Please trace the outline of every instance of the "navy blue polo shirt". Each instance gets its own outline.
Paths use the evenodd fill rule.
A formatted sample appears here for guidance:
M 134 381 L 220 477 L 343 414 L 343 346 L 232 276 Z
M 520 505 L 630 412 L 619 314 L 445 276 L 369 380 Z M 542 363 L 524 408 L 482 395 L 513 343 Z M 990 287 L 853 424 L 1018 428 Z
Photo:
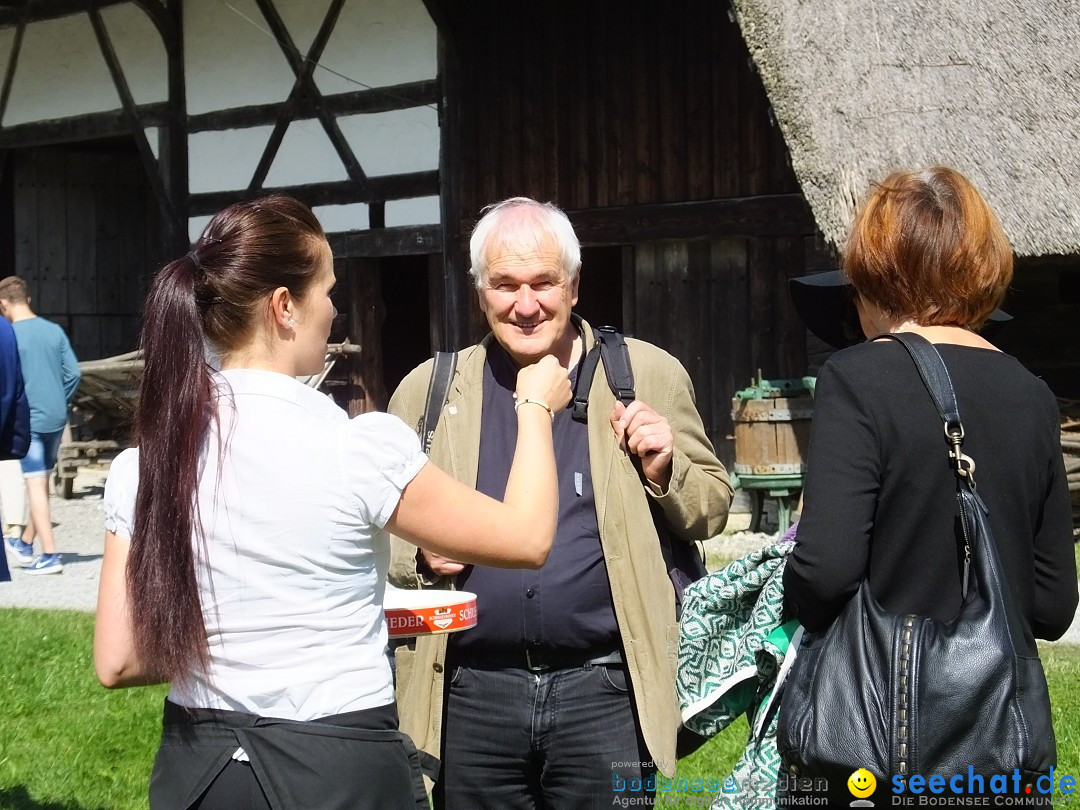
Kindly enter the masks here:
M 468 651 L 520 649 L 524 646 L 576 650 L 606 649 L 618 645 L 619 634 L 599 535 L 590 471 L 587 425 L 573 420 L 570 407 L 556 413 L 552 428 L 559 485 L 559 513 L 556 537 L 546 564 L 536 571 L 470 566 L 457 576 L 457 588 L 477 594 L 478 626 L 451 638 L 454 648 Z M 513 396 L 518 368 L 500 346 L 493 344 L 487 355 L 483 381 L 482 425 L 476 489 L 498 499 L 503 498 L 516 443 L 517 427 Z M 571 385 L 576 383 L 578 368 L 571 372 Z

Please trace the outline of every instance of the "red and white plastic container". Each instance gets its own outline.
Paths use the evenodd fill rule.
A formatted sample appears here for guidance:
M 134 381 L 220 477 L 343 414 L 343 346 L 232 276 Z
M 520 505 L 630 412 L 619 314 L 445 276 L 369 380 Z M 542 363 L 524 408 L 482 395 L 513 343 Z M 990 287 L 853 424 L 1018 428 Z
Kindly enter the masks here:
M 477 622 L 476 595 L 468 592 L 441 590 L 410 590 L 400 589 L 387 585 L 384 600 L 384 609 L 390 638 L 409 637 L 423 635 L 456 632 L 474 627 Z

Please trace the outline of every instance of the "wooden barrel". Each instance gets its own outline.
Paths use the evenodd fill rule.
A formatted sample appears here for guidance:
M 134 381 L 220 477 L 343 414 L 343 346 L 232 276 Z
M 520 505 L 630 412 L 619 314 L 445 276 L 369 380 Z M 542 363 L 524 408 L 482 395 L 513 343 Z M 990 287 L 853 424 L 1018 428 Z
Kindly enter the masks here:
M 811 419 L 813 414 L 813 378 L 767 380 L 759 378 L 751 387 L 738 391 L 732 401 L 732 415 L 735 437 L 735 455 L 734 472 L 740 476 L 761 476 L 800 475 L 805 472 Z

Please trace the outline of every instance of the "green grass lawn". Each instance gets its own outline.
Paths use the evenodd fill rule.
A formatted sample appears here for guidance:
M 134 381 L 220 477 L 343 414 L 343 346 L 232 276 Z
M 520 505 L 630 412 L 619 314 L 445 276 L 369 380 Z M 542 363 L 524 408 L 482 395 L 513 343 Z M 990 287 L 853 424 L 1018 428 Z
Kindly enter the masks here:
M 168 688 L 160 686 L 108 692 L 97 684 L 92 667 L 92 614 L 60 611 L 0 610 L 0 806 L 0 810 L 126 810 L 145 807 L 148 776 L 158 741 L 161 705 Z M 1045 645 L 1041 650 L 1050 686 L 1058 744 L 1058 775 L 1080 776 L 1080 648 Z M 678 765 L 680 778 L 722 780 L 730 772 L 746 740 L 747 724 L 742 718 Z M 700 806 L 703 794 L 687 794 L 683 806 Z
M 146 807 L 147 781 L 160 733 L 161 705 L 168 688 L 156 687 L 109 691 L 98 685 L 92 667 L 92 614 L 63 611 L 5 610 L 0 612 L 0 794 L 2 810 L 132 810 Z

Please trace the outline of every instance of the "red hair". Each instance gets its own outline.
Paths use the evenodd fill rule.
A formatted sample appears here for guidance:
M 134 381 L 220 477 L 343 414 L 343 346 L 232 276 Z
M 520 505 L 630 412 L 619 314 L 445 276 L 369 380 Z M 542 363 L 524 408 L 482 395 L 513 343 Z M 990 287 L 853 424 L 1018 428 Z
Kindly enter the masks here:
M 997 218 L 971 182 L 954 169 L 939 166 L 920 172 L 894 172 L 874 188 L 855 218 L 843 258 L 843 271 L 859 295 L 880 307 L 888 317 L 913 320 L 920 325 L 953 325 L 978 328 L 1003 301 L 1013 275 L 1013 252 Z

